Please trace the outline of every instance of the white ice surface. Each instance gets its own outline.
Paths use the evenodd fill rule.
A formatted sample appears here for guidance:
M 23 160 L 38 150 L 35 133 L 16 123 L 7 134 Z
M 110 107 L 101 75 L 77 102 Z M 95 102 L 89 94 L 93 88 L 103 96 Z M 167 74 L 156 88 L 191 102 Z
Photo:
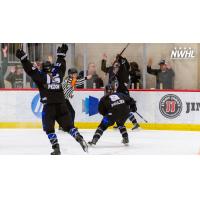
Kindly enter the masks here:
M 89 148 L 89 154 L 98 155 L 122 155 L 161 154 L 198 154 L 200 147 L 200 132 L 176 131 L 152 131 L 143 130 L 133 131 L 129 130 L 129 138 L 130 142 L 129 146 L 124 146 L 121 142 L 121 136 L 118 130 L 111 129 L 106 131 L 95 147 Z M 44 155 L 48 155 L 51 151 L 51 147 L 47 137 L 43 131 L 39 129 L 0 129 L 0 154 L 5 155 L 9 154 L 13 155 L 17 154 L 26 155 L 37 155 L 39 154 Z M 77 155 L 85 154 L 82 150 L 78 143 L 69 135 L 60 131 L 57 131 L 59 141 L 61 148 L 62 154 Z M 80 132 L 84 137 L 86 141 L 90 141 L 94 133 L 94 130 L 80 130 Z

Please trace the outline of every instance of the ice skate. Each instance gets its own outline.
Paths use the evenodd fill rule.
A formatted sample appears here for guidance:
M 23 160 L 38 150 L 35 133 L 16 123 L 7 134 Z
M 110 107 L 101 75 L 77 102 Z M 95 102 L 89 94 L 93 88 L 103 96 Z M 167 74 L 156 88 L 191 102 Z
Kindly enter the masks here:
M 129 138 L 127 137 L 123 137 L 122 142 L 123 144 L 127 146 L 129 143 Z
M 88 146 L 84 139 L 83 139 L 79 142 L 82 148 L 85 152 L 88 152 Z
M 132 129 L 133 130 L 139 129 L 140 127 L 141 126 L 137 123 L 135 123 Z
M 97 138 L 93 138 L 92 141 L 90 141 L 87 143 L 91 146 L 96 145 L 96 144 L 98 140 Z
M 55 148 L 54 147 L 54 151 L 50 154 L 53 155 L 61 155 L 59 144 L 57 144 Z
M 81 135 L 79 135 L 76 139 L 77 141 L 81 146 L 84 152 L 88 152 L 88 145 L 87 144 Z

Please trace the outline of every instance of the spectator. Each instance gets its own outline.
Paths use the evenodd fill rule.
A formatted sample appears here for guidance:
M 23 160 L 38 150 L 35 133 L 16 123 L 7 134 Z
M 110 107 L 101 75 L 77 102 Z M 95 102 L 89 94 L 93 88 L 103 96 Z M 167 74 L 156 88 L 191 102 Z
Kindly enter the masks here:
M 148 73 L 156 76 L 156 89 L 174 89 L 174 78 L 175 74 L 173 70 L 169 64 L 167 64 L 165 60 L 162 60 L 158 63 L 160 67 L 160 69 L 153 69 L 151 68 L 152 64 L 152 59 L 149 59 L 148 63 L 147 70 Z
M 104 52 L 101 67 L 101 69 L 104 73 L 108 74 L 108 82 L 110 83 L 115 80 L 116 81 L 117 79 L 120 88 L 124 88 L 121 90 L 127 90 L 127 88 L 129 81 L 129 77 L 130 65 L 126 58 L 121 57 L 123 56 L 117 55 L 115 60 L 113 62 L 111 66 L 107 67 L 107 56 Z
M 2 66 L 0 66 L 0 88 L 5 88 L 4 79 Z
M 5 74 L 7 70 L 8 62 L 7 56 L 8 46 L 4 44 L 2 44 L 2 65 L 0 67 L 0 88 L 5 88 L 4 79 Z
M 100 88 L 104 86 L 103 81 L 97 74 L 96 71 L 96 65 L 94 63 L 90 63 L 88 66 L 87 72 L 86 76 L 90 75 L 93 77 L 90 79 L 86 80 L 86 88 Z M 82 70 L 79 74 L 80 79 L 82 77 L 84 77 L 84 73 Z
M 10 72 L 7 77 L 6 80 L 10 82 L 12 86 L 12 88 L 23 88 L 23 69 L 20 67 L 12 66 L 10 70 Z
M 135 62 L 130 62 L 130 69 L 129 73 L 130 77 L 130 88 L 133 89 L 139 89 L 140 87 L 141 72 L 140 72 L 138 64 Z
M 3 68 L 2 66 L 3 72 L 3 77 L 5 75 L 7 70 L 8 64 L 8 45 L 6 44 L 2 44 L 2 54 Z

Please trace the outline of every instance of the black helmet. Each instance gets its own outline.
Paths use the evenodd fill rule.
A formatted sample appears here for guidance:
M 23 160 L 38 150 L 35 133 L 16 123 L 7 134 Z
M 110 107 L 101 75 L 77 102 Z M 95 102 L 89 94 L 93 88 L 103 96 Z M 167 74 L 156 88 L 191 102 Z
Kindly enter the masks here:
M 47 73 L 51 72 L 52 68 L 52 63 L 50 61 L 46 61 L 42 63 L 42 71 L 43 71 Z
M 109 84 L 105 86 L 105 95 L 110 95 L 111 94 L 115 91 L 113 85 L 111 84 Z
M 70 68 L 68 71 L 68 75 L 77 74 L 78 74 L 78 72 L 76 68 Z

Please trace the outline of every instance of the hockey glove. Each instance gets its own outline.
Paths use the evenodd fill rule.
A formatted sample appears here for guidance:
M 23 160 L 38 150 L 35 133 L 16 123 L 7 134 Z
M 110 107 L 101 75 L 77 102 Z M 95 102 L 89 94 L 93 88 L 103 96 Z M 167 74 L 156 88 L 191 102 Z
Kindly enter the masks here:
M 130 107 L 132 112 L 137 112 L 137 110 L 136 101 L 134 99 L 133 102 L 131 106 Z
M 58 47 L 57 52 L 57 56 L 60 56 L 65 57 L 68 50 L 68 48 L 67 44 L 62 44 L 62 46 L 60 47 Z
M 22 49 L 18 49 L 16 52 L 16 57 L 22 61 L 25 60 L 27 60 L 27 55 Z

